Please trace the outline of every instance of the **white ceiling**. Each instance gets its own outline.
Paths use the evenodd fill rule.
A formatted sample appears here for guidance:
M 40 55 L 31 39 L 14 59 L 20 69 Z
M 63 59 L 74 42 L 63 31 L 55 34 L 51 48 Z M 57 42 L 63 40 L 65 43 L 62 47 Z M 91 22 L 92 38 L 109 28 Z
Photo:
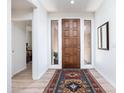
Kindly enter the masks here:
M 74 0 L 75 2 L 75 4 L 71 5 L 70 2 L 70 0 L 39 0 L 47 10 L 49 12 L 95 12 L 97 9 L 101 4 L 103 0 Z M 16 10 L 20 9 L 24 9 L 22 10 L 26 9 L 30 9 L 35 6 L 33 4 L 29 2 L 31 0 L 12 0 L 12 9 L 18 9 Z
M 43 5 L 47 10 L 49 12 L 95 12 L 102 2 L 104 0 L 75 0 L 75 4 L 71 5 L 70 2 L 70 0 L 40 0 Z
M 20 10 L 24 9 L 22 10 L 26 9 L 30 9 L 35 6 L 27 0 L 12 0 L 12 9 Z

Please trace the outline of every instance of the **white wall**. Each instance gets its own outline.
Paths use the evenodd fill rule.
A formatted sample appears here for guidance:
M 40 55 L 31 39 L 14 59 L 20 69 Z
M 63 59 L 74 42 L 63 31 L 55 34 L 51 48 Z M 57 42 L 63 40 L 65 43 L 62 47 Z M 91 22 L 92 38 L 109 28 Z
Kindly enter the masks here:
M 102 4 L 95 14 L 95 20 L 96 30 L 97 32 L 97 27 L 108 21 L 109 21 L 109 33 L 110 47 L 109 51 L 101 50 L 96 49 L 96 57 L 95 68 L 103 75 L 105 79 L 109 81 L 115 88 L 116 84 L 116 44 L 115 29 L 115 0 L 103 0 L 103 3 Z M 97 42 L 97 39 L 96 40 Z
M 26 67 L 26 23 L 23 21 L 13 21 L 12 24 L 12 52 L 13 50 L 12 57 L 12 75 L 14 75 L 19 72 L 25 69 Z
M 81 20 L 81 24 L 79 25 L 81 25 L 80 30 L 81 28 L 80 34 L 81 32 L 81 37 L 80 41 L 81 45 L 81 52 L 80 57 L 81 55 L 80 59 L 81 57 L 80 61 L 81 65 L 80 68 L 92 68 L 93 66 L 93 64 L 92 65 L 84 65 L 84 55 L 83 51 L 84 43 L 83 44 L 84 40 L 84 32 L 83 34 L 84 30 L 84 20 L 91 20 L 92 22 L 92 63 L 95 63 L 94 62 L 94 47 L 95 49 L 94 44 L 94 40 L 93 42 L 94 38 L 94 13 L 49 13 L 49 34 L 48 32 L 49 36 L 49 43 L 48 47 L 49 51 L 48 54 L 49 52 L 48 56 L 49 56 L 48 58 L 49 62 L 48 60 L 49 64 L 48 63 L 49 67 L 49 68 L 56 69 L 54 68 L 59 69 L 63 68 L 62 67 L 62 24 L 61 19 L 66 18 L 79 18 Z M 58 20 L 59 22 L 58 37 L 58 50 L 59 64 L 57 65 L 52 65 L 51 62 L 51 20 Z
M 11 59 L 12 61 L 11 57 L 12 59 L 11 53 L 12 55 L 11 48 L 11 0 L 7 0 L 7 4 L 5 5 L 7 5 L 7 10 L 6 10 L 7 12 L 7 93 L 12 93 L 12 89 L 11 84 L 12 84 L 11 79 Z M 5 3 L 2 2 L 0 6 L 2 6 L 2 8 L 0 8 L 1 9 L 5 9 L 4 7 L 6 7 L 6 6 L 2 5 Z M 4 19 L 2 15 L 2 19 L 6 22 L 5 20 L 6 18 Z M 2 54 L 3 56 L 3 52 L 1 52 Z M 3 43 L 4 38 L 2 41 Z M 4 26 L 3 28 L 5 29 Z M 3 31 L 5 32 L 4 29 Z M 3 75 L 2 76 L 5 78 Z M 6 2 L 6 0 L 4 1 Z M 2 33 L 1 35 L 3 35 Z M 3 89 L 6 87 L 2 86 L 5 87 Z
M 39 4 L 39 2 L 35 3 L 37 4 L 37 9 L 36 7 L 33 11 L 32 29 L 32 40 L 33 56 L 33 78 L 34 80 L 38 79 L 47 71 L 48 67 L 48 59 L 47 61 L 48 57 L 48 46 L 47 48 L 48 40 L 48 33 L 47 35 L 48 29 L 47 31 L 48 26 L 47 21 L 48 21 L 47 12 L 42 6 L 43 5 Z
M 25 9 L 21 10 L 12 9 L 12 20 L 16 20 L 14 21 L 21 20 L 32 20 L 32 16 L 33 14 L 32 15 L 33 11 L 32 9 L 27 9 L 23 10 Z
M 49 18 L 55 19 L 62 18 L 68 18 L 66 17 L 71 18 L 75 18 L 80 17 L 86 19 L 93 19 L 94 17 L 94 13 L 89 13 L 85 12 L 83 13 L 49 13 Z

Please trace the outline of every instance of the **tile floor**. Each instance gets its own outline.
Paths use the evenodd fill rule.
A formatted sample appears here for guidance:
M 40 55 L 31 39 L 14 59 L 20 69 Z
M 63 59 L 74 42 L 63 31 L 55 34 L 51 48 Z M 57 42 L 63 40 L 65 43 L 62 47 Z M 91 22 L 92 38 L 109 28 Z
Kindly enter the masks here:
M 12 79 L 12 93 L 43 93 L 44 89 L 47 85 L 52 77 L 55 71 L 56 70 L 48 70 L 40 80 L 32 80 L 32 75 L 31 71 L 32 72 L 31 68 L 31 64 L 30 63 L 27 67 L 27 69 L 14 76 Z M 96 70 L 92 69 L 90 70 L 93 75 L 105 90 L 106 92 L 107 93 L 116 93 L 116 90 L 105 80 L 103 78 Z

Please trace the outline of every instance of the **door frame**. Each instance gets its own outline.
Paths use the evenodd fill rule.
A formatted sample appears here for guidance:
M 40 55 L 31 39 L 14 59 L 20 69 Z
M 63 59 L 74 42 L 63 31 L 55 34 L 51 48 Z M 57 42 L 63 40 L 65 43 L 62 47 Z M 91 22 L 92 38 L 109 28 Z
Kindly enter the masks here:
M 92 68 L 94 67 L 94 63 L 95 53 L 94 54 L 95 44 L 96 44 L 94 40 L 96 40 L 95 35 L 96 37 L 95 33 L 94 24 L 94 20 L 93 18 L 89 18 L 75 17 L 65 17 L 57 18 L 53 17 L 55 18 L 49 18 L 49 23 L 48 21 L 49 25 L 49 30 L 48 28 L 49 32 L 49 38 L 50 36 L 49 40 L 50 44 L 49 42 L 50 46 L 49 44 L 50 50 L 49 48 L 50 54 L 49 52 L 50 57 L 48 58 L 50 58 L 48 62 L 49 62 L 48 64 L 50 69 L 62 69 L 62 19 L 80 19 L 80 69 L 88 68 Z M 91 20 L 91 25 L 92 23 L 91 28 L 91 59 L 92 63 L 89 65 L 84 64 L 84 51 L 83 53 L 84 49 L 84 28 L 83 30 L 84 26 L 84 20 Z M 51 20 L 58 20 L 58 29 L 59 27 L 58 32 L 58 38 L 59 36 L 58 41 L 58 64 L 54 65 L 51 64 L 52 57 L 50 56 L 52 56 L 51 53 L 52 52 L 51 49 Z

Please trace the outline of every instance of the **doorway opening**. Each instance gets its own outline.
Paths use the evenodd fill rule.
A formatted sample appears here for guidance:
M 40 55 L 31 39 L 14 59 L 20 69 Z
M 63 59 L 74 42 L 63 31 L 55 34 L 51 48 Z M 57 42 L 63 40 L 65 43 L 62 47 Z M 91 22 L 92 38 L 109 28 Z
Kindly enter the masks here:
M 30 69 L 31 68 L 32 70 L 32 21 L 27 21 L 26 28 L 26 63 L 28 68 Z
M 61 31 L 60 29 L 58 33 L 58 28 L 59 26 L 62 30 L 62 68 L 92 68 L 92 63 L 93 65 L 92 58 L 92 20 L 82 20 L 80 17 L 79 19 L 73 18 L 64 18 L 66 19 L 55 20 L 51 20 L 51 39 L 52 55 L 51 57 L 52 61 L 51 61 L 53 66 L 54 65 L 58 64 L 55 59 L 58 61 L 58 48 L 61 46 L 58 47 L 58 43 L 59 43 L 61 39 L 58 41 L 58 34 L 59 33 L 61 33 Z M 58 24 L 61 24 L 61 27 L 60 25 L 58 26 Z M 83 26 L 80 26 L 80 24 L 82 25 L 83 23 Z M 78 65 L 77 66 L 77 67 L 74 66 Z M 55 55 L 56 53 L 57 55 Z
M 28 67 L 33 67 L 29 65 L 32 65 L 32 22 L 31 21 L 27 21 L 26 28 L 26 61 L 27 67 L 30 66 Z

